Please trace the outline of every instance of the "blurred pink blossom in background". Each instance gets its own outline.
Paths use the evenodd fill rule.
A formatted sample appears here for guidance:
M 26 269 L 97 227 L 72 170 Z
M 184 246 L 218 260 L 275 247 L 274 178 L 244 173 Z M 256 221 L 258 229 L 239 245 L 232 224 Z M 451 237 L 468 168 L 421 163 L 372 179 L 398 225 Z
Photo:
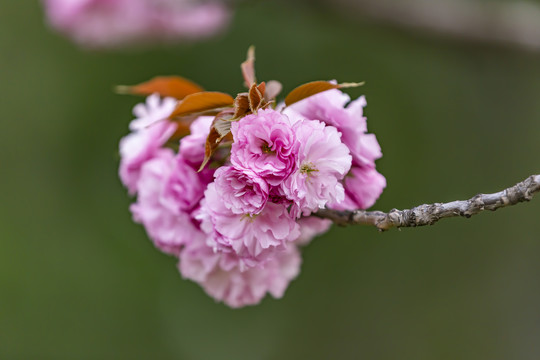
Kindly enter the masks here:
M 43 0 L 48 20 L 52 27 L 69 37 L 82 46 L 92 48 L 111 48 L 155 41 L 160 42 L 174 42 L 191 41 L 211 36 L 223 30 L 229 22 L 230 13 L 227 7 L 221 1 L 171 0 Z

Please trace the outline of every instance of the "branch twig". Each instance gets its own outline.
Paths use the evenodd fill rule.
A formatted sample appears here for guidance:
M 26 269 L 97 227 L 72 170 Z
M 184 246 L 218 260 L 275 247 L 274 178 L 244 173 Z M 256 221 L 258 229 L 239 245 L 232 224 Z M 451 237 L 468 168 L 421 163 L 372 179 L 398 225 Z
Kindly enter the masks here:
M 431 225 L 443 218 L 456 217 L 460 216 L 468 218 L 485 210 L 495 211 L 500 208 L 531 200 L 536 192 L 540 192 L 540 175 L 532 175 L 523 181 L 502 191 L 491 194 L 479 194 L 468 200 L 461 200 L 445 203 L 424 204 L 411 209 L 401 210 L 393 209 L 389 212 L 356 210 L 352 211 L 339 211 L 328 209 L 319 210 L 315 215 L 321 218 L 331 219 L 337 225 L 355 225 L 359 224 L 375 226 L 378 230 L 383 231 L 396 227 L 413 227 Z

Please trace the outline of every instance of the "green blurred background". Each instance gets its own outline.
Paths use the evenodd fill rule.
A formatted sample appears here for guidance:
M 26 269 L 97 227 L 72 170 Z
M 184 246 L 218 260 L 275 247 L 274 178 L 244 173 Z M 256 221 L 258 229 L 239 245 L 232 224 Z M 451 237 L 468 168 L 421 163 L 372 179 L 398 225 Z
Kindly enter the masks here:
M 234 93 L 243 89 L 239 66 L 249 45 L 256 44 L 258 79 L 280 79 L 286 91 L 309 80 L 367 81 L 365 87 L 349 91 L 353 97 L 366 94 L 369 131 L 376 133 L 385 155 L 377 164 L 389 184 L 375 208 L 382 210 L 467 198 L 477 193 L 498 191 L 539 171 L 540 135 L 540 55 L 503 47 L 444 39 L 422 33 L 412 33 L 361 20 L 344 19 L 330 7 L 305 3 L 255 2 L 240 5 L 228 33 L 209 41 L 170 48 L 112 53 L 85 52 L 48 29 L 38 1 L 0 1 L 0 344 L 0 359 L 540 359 L 540 200 L 468 219 L 450 219 L 430 227 L 380 233 L 369 227 L 334 228 L 304 249 L 302 271 L 281 300 L 266 298 L 260 305 L 234 311 L 211 300 L 196 284 L 181 279 L 175 267 L 175 260 L 156 251 L 142 228 L 131 221 L 128 206 L 131 201 L 117 178 L 117 141 L 126 134 L 132 107 L 140 99 L 113 94 L 113 85 L 137 83 L 156 75 L 181 74 L 211 89 Z

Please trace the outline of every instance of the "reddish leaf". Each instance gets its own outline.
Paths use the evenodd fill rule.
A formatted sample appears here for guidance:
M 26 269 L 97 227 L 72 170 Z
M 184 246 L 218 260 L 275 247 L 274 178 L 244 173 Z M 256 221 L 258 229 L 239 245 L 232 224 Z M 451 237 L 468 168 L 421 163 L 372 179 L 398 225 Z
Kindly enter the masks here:
M 259 87 L 255 86 L 257 85 L 253 83 L 249 91 L 249 106 L 252 113 L 255 113 L 258 109 L 263 99 L 263 96 L 259 90 Z M 264 82 L 260 84 L 264 86 Z
M 233 115 L 234 109 L 227 109 L 227 110 L 220 112 L 215 118 L 212 123 L 209 134 L 206 141 L 205 146 L 205 156 L 203 161 L 199 169 L 200 172 L 206 165 L 220 144 L 224 139 L 230 135 L 230 130 L 232 121 L 230 120 L 235 116 Z
M 247 58 L 241 65 L 242 74 L 244 79 L 244 85 L 248 88 L 250 88 L 252 84 L 256 83 L 255 70 L 254 66 L 255 58 L 255 50 L 254 46 L 250 46 L 247 54 Z
M 205 156 L 203 161 L 198 171 L 202 171 L 219 145 L 219 140 L 220 136 L 218 132 L 214 129 L 213 125 L 211 128 L 205 144 Z
M 220 139 L 222 139 L 231 132 L 231 121 L 219 120 L 221 121 L 217 122 L 214 126 L 214 129 L 219 133 L 220 137 Z
M 355 87 L 363 85 L 365 83 L 349 83 L 335 84 L 331 82 L 327 81 L 314 81 L 302 85 L 298 87 L 293 90 L 286 96 L 285 101 L 286 106 L 289 106 L 294 103 L 321 92 L 332 89 Z
M 180 101 L 170 117 L 172 118 L 213 111 L 219 112 L 223 107 L 233 106 L 234 100 L 230 95 L 219 92 L 200 92 L 198 93 L 192 94 L 185 97 L 184 100 Z
M 264 102 L 263 105 L 259 108 L 262 109 L 263 109 L 263 110 L 268 108 L 274 105 L 276 101 L 272 100 L 268 102 Z
M 266 89 L 266 84 L 264 81 L 260 83 L 257 87 L 258 91 L 264 96 Z
M 246 115 L 250 110 L 248 93 L 239 93 L 235 99 L 234 106 L 235 110 L 234 114 L 234 118 L 240 118 Z
M 157 92 L 160 96 L 165 96 L 173 97 L 180 100 L 191 94 L 203 91 L 201 87 L 191 81 L 178 76 L 165 76 L 161 77 L 156 77 L 146 82 L 132 86 L 119 86 L 115 89 L 118 93 L 140 95 L 149 95 Z

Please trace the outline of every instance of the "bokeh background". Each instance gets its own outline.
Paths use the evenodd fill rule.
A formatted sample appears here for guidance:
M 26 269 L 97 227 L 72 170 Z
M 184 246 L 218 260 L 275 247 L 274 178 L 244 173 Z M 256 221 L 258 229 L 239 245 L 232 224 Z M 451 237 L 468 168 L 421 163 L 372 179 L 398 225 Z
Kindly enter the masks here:
M 230 30 L 218 37 L 198 44 L 104 53 L 83 51 L 46 27 L 39 1 L 0 1 L 0 287 L 0 359 L 539 359 L 540 351 L 540 200 L 468 219 L 449 219 L 430 227 L 380 233 L 369 227 L 334 228 L 304 249 L 302 271 L 281 300 L 266 298 L 260 305 L 237 310 L 216 303 L 194 283 L 180 279 L 173 260 L 154 249 L 140 225 L 133 224 L 127 207 L 131 201 L 117 178 L 117 141 L 126 134 L 132 106 L 141 99 L 113 94 L 113 85 L 138 83 L 156 75 L 181 74 L 209 88 L 234 93 L 243 89 L 239 66 L 249 45 L 256 44 L 258 79 L 281 79 L 286 91 L 309 80 L 367 81 L 363 88 L 350 90 L 351 96 L 367 95 L 368 128 L 377 135 L 385 156 L 377 163 L 389 184 L 374 209 L 406 208 L 423 203 L 465 199 L 479 192 L 495 192 L 540 171 L 540 54 L 514 47 L 441 37 L 429 31 L 410 31 L 353 15 L 321 2 L 244 2 L 238 7 Z

